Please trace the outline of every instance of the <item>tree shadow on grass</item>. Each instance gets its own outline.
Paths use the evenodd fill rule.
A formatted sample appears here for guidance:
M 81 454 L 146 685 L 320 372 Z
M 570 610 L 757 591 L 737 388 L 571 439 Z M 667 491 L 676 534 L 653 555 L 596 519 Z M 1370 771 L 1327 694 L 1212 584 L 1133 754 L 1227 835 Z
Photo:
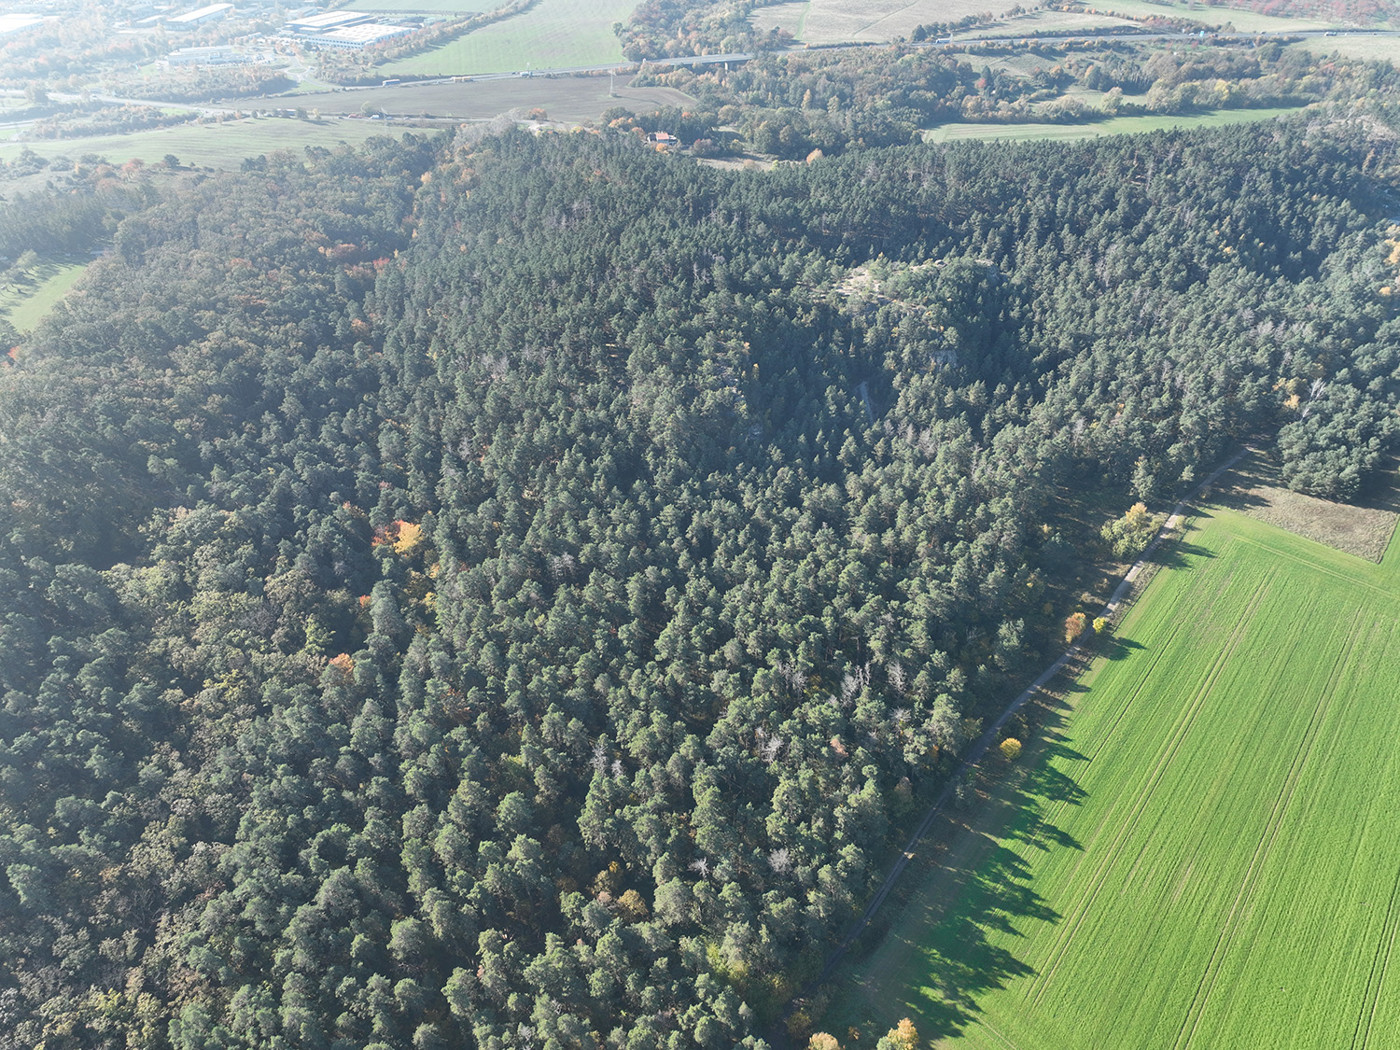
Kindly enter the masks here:
M 1078 806 L 1087 795 L 1074 776 L 1078 766 L 1088 761 L 1061 732 L 1066 708 L 1054 700 L 1039 709 L 1034 742 L 1034 764 L 1012 766 L 992 756 L 983 762 L 983 779 L 988 792 L 980 803 L 976 829 L 968 826 L 956 834 L 967 836 L 949 855 L 964 858 L 964 867 L 944 865 L 947 892 L 901 915 L 899 929 L 891 933 L 918 945 L 918 972 L 911 973 L 903 1007 L 924 1039 L 937 1040 L 957 1034 L 976 1020 L 985 994 L 1036 974 L 1034 968 L 1018 957 L 1013 946 L 1031 923 L 1059 923 L 1063 917 L 1035 890 L 1036 856 L 1063 849 L 1082 850 L 1082 845 L 1056 821 L 1066 806 Z
M 1188 564 L 1188 559 L 1214 559 L 1216 553 L 1200 545 L 1181 540 L 1169 543 L 1158 548 L 1149 560 L 1157 565 L 1168 568 L 1182 567 Z
M 1116 661 L 1126 659 L 1134 650 L 1144 650 L 1145 646 L 1130 638 L 1111 635 L 1099 638 L 1097 648 L 1098 654 L 1110 660 Z

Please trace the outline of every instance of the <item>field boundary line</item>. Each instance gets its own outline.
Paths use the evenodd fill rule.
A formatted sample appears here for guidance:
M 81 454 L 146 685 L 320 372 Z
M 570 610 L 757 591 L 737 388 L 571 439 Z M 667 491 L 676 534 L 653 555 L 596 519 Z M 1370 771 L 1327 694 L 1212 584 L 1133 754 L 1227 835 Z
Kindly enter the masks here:
M 1285 813 L 1291 803 L 1322 724 L 1336 694 L 1336 674 L 1357 646 L 1354 635 L 1336 656 L 1326 688 L 1310 716 L 1303 737 L 1282 783 L 1235 897 L 1173 1044 L 1189 1048 L 1197 1032 L 1207 1004 L 1218 980 L 1225 957 L 1239 930 L 1239 917 L 1243 905 L 1252 897 L 1260 872 L 1278 837 Z M 1183 1044 L 1181 1038 L 1189 1021 L 1191 1026 Z
M 917 846 L 951 800 L 961 779 L 979 762 L 1009 720 L 1034 696 L 1073 661 L 1086 652 L 1079 643 L 1072 645 L 1043 671 L 1026 689 L 1010 702 L 991 727 L 984 732 L 963 757 L 894 862 L 889 873 L 862 914 L 850 925 L 816 977 L 803 986 L 790 1001 L 772 1030 L 779 1045 L 787 1045 L 782 1035 L 778 1035 L 798 1000 L 809 995 L 829 980 L 856 940 L 868 927 L 914 856 Z M 1102 615 L 1111 619 L 1124 607 L 1133 591 L 1133 585 L 1143 574 L 1147 563 L 1182 523 L 1188 507 L 1211 485 L 1253 449 L 1248 444 L 1231 455 L 1176 504 L 1167 520 L 1128 571 L 1105 605 Z
M 983 1018 L 978 1018 L 977 1025 L 990 1034 L 1008 1050 L 1019 1050 L 1018 1046 L 1002 1032 L 993 1026 Z
M 1345 573 L 1319 564 L 1287 550 L 1256 538 L 1237 534 L 1239 540 L 1265 550 L 1278 556 L 1308 567 L 1310 571 L 1314 571 L 1331 577 L 1344 583 L 1350 587 L 1362 589 L 1383 597 L 1393 602 L 1396 596 L 1395 591 L 1380 585 L 1350 577 Z
M 1196 719 L 1233 656 L 1255 613 L 1270 589 L 1273 574 L 1269 573 L 1261 579 L 1245 610 L 1226 644 L 1221 650 L 1195 693 L 1175 721 L 1157 759 L 1124 820 L 1119 823 L 1105 854 L 1094 870 L 1090 883 L 1075 910 L 1073 920 L 1066 923 L 1051 952 L 1046 970 L 1035 978 L 1034 986 L 1037 990 L 1032 1003 L 1038 1004 L 1069 948 L 1075 935 L 1090 911 L 1167 770 L 1174 760 Z

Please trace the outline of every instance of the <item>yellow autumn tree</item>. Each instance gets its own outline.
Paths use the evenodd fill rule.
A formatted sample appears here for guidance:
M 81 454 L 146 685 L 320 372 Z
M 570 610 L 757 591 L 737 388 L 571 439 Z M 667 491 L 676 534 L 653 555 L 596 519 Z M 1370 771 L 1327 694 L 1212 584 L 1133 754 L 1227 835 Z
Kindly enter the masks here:
M 917 1050 L 918 1044 L 918 1035 L 914 1025 L 910 1019 L 904 1018 L 877 1043 L 876 1050 Z
M 422 541 L 422 528 L 420 524 L 404 521 L 397 521 L 397 536 L 393 543 L 396 553 L 403 555 L 409 553 Z

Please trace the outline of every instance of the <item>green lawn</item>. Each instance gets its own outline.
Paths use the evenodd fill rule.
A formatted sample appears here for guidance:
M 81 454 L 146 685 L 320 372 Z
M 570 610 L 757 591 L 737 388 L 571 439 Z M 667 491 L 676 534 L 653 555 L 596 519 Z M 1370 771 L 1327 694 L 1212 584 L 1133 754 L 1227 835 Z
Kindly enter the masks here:
M 543 0 L 521 14 L 471 32 L 439 48 L 381 66 L 387 75 L 451 74 L 460 75 L 597 65 L 623 61 L 620 44 L 612 29 L 613 23 L 627 20 L 636 6 L 635 0 Z
M 1014 766 L 989 762 L 983 776 L 991 796 L 972 828 L 944 827 L 945 853 L 916 873 L 905 912 L 886 917 L 892 932 L 833 989 L 836 1005 L 821 1024 L 847 1044 L 864 1046 L 906 1014 L 935 1045 L 981 1050 L 1326 1050 L 1394 1047 L 1400 1030 L 1400 989 L 1389 971 L 1400 921 L 1400 841 L 1393 824 L 1400 801 L 1400 703 L 1400 538 L 1379 567 L 1222 509 L 1201 517 L 1065 704 L 1047 713 L 1043 732 Z M 862 1029 L 860 1044 L 846 1043 L 847 1024 Z
M 32 282 L 6 286 L 0 284 L 0 316 L 4 316 L 18 331 L 25 332 L 31 330 L 87 269 L 87 263 L 42 262 L 33 269 Z
M 167 154 L 174 154 L 182 164 L 220 168 L 237 168 L 245 158 L 283 149 L 300 150 L 307 144 L 333 148 L 342 141 L 355 145 L 374 135 L 400 135 L 406 129 L 366 120 L 327 120 L 320 123 L 280 118 L 261 118 L 226 122 L 222 124 L 187 125 L 121 135 L 110 135 L 58 140 L 0 141 L 0 157 L 10 161 L 27 148 L 44 157 L 62 156 L 76 158 L 92 153 L 118 164 L 136 157 L 149 164 L 160 160 Z M 268 104 L 292 105 L 291 100 L 277 100 Z
M 1299 108 L 1273 108 L 1222 110 L 1202 114 L 1125 116 L 1084 124 L 1003 124 L 957 123 L 942 125 L 925 131 L 925 141 L 941 142 L 965 139 L 1075 140 L 1107 135 L 1138 133 L 1169 129 L 1188 129 L 1267 120 L 1297 112 Z

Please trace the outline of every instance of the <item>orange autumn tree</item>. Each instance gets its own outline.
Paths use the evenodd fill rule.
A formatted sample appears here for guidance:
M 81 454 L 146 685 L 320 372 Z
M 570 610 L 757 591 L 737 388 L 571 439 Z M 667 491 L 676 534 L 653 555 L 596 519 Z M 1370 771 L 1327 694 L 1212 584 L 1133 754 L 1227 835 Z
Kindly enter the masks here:
M 1083 634 L 1088 624 L 1088 617 L 1084 612 L 1080 611 L 1072 614 L 1067 618 L 1064 625 L 1066 642 L 1073 643 Z

